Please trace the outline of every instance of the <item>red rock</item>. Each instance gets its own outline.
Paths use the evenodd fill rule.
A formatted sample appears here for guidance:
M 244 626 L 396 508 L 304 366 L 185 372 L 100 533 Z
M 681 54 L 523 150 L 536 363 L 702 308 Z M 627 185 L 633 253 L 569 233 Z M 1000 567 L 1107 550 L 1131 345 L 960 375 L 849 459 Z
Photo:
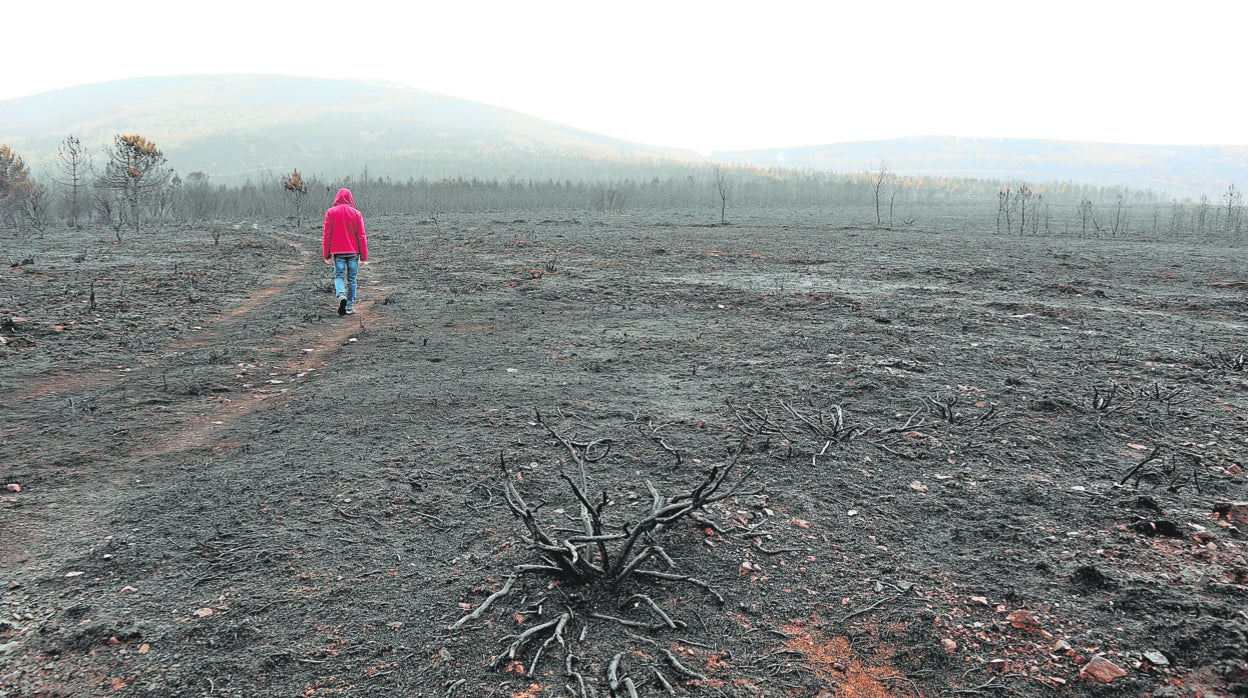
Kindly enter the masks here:
M 1242 501 L 1228 501 L 1226 502 L 1219 502 L 1214 505 L 1214 511 L 1217 515 L 1225 518 L 1229 520 L 1240 521 L 1248 521 L 1248 502 Z
M 11 492 L 22 492 L 21 484 L 11 483 L 6 485 L 6 491 Z
M 1033 614 L 1025 610 L 1017 610 L 1008 614 L 1006 618 L 1014 628 L 1036 631 L 1040 629 L 1040 624 Z
M 1089 661 L 1086 665 L 1081 668 L 1080 673 L 1080 678 L 1091 678 L 1105 683 L 1109 683 L 1116 679 L 1127 675 L 1128 672 L 1105 658 L 1098 656 Z

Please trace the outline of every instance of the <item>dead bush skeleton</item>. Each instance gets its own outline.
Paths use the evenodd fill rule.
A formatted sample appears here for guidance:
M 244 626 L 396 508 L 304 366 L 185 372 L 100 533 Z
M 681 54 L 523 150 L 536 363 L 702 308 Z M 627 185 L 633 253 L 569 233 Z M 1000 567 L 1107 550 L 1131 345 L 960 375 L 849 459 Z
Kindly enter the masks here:
M 499 457 L 505 503 L 523 528 L 522 539 L 538 556 L 537 562 L 515 565 L 502 586 L 470 613 L 449 626 L 453 631 L 480 617 L 496 602 L 511 595 L 524 575 L 535 575 L 557 580 L 563 604 L 549 603 L 544 599 L 520 615 L 536 615 L 540 620 L 509 639 L 510 644 L 497 658 L 498 664 L 518 660 L 527 647 L 533 649 L 525 674 L 532 676 L 543 653 L 556 643 L 563 651 L 566 676 L 584 689 L 584 678 L 575 667 L 577 660 L 565 631 L 572 622 L 579 621 L 582 640 L 590 618 L 641 631 L 675 630 L 687 627 L 684 621 L 673 617 L 645 590 L 646 583 L 676 582 L 697 587 L 723 605 L 724 597 L 707 582 L 683 573 L 665 547 L 661 535 L 683 521 L 698 525 L 698 515 L 706 506 L 734 497 L 758 493 L 741 491 L 752 470 L 737 466 L 749 440 L 738 443 L 724 461 L 708 467 L 696 486 L 667 497 L 649 480 L 643 481 L 651 503 L 631 520 L 608 521 L 614 502 L 606 491 L 592 495 L 588 467 L 608 456 L 614 442 L 610 439 L 580 441 L 548 423 L 538 411 L 535 421 L 568 456 L 570 467 L 557 473 L 577 503 L 572 527 L 544 523 L 537 514 L 542 505 L 531 505 L 521 492 L 502 452 Z M 669 669 L 685 679 L 694 674 L 668 656 Z M 612 686 L 625 686 L 618 662 L 613 662 Z M 616 608 L 642 613 L 642 619 L 616 616 Z M 658 666 L 647 668 L 665 682 Z M 562 605 L 562 609 L 550 613 L 545 609 Z

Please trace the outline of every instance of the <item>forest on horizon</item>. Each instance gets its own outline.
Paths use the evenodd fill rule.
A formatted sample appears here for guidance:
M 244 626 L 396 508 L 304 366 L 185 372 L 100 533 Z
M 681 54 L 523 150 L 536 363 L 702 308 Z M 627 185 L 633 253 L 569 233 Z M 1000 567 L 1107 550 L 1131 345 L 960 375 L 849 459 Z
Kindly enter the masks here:
M 937 217 L 1003 232 L 1092 235 L 1240 235 L 1243 197 L 1233 176 L 1248 163 L 1233 147 L 1192 149 L 976 139 L 924 138 L 719 154 L 717 159 L 625 142 L 485 105 L 410 89 L 359 82 L 248 76 L 196 76 L 144 79 L 89 86 L 0 103 L 0 229 L 41 231 L 57 225 L 101 225 L 122 233 L 149 224 L 288 219 L 300 225 L 342 186 L 353 188 L 372 213 L 436 217 L 453 212 L 584 211 L 625 214 L 651 210 L 684 210 L 725 226 L 738 211 L 787 208 L 829 213 L 854 209 L 853 223 L 884 227 L 931 226 Z M 1185 182 L 1208 192 L 1186 197 L 1162 186 Z M 1091 162 L 1103 168 L 1084 177 L 1060 176 Z M 1191 156 L 1205 159 L 1184 169 L 1173 164 Z M 1178 168 L 1150 179 L 1149 168 Z M 1155 179 L 1160 186 L 1132 186 L 1129 182 Z

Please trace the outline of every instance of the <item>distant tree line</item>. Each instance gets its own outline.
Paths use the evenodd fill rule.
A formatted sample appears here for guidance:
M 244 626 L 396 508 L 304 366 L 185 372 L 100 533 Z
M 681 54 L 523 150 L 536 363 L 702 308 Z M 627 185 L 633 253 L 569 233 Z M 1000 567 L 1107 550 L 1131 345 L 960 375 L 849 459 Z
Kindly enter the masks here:
M 1149 235 L 1153 237 L 1240 238 L 1247 232 L 1243 215 L 1243 194 L 1232 182 L 1216 203 L 1203 194 L 1198 201 L 1172 199 L 1167 201 L 1152 192 L 1115 187 L 1082 187 L 1071 185 L 1039 186 L 1018 182 L 998 185 L 997 191 L 996 230 L 999 234 L 1059 234 L 1083 237 L 1115 237 Z
M 137 232 L 143 224 L 192 224 L 244 220 L 286 220 L 299 227 L 316 218 L 320 208 L 330 205 L 338 188 L 349 187 L 369 215 L 414 215 L 430 218 L 456 213 L 586 211 L 620 214 L 670 210 L 704 210 L 720 224 L 730 224 L 734 211 L 792 209 L 823 211 L 852 210 L 864 212 L 860 223 L 883 227 L 932 226 L 941 215 L 946 223 L 987 228 L 1003 235 L 1141 236 L 1240 236 L 1243 232 L 1243 197 L 1233 183 L 1219 201 L 1168 200 L 1149 190 L 1082 185 L 1071 182 L 1029 183 L 894 173 L 884 161 L 853 173 L 644 160 L 626 161 L 580 157 L 548 162 L 548 171 L 577 172 L 579 177 L 465 176 L 399 179 L 361 174 L 344 176 L 304 175 L 299 172 L 261 173 L 241 183 L 224 184 L 199 171 L 181 177 L 170 168 L 160 147 L 139 134 L 124 134 L 103 150 L 100 169 L 74 136 L 67 136 L 59 148 L 55 173 L 37 182 L 18 153 L 0 143 L 0 228 L 41 231 L 55 224 L 75 227 L 87 224 L 111 227 L 120 242 L 122 230 Z M 481 162 L 464 169 L 479 170 Z

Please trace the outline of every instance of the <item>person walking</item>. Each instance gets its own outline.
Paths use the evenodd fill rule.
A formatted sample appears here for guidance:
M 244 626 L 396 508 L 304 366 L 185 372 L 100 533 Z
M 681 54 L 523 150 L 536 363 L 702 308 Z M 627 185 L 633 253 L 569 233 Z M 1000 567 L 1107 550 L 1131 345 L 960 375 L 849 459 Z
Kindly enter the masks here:
M 352 193 L 348 188 L 342 188 L 337 193 L 333 206 L 325 211 L 322 258 L 325 262 L 333 265 L 337 310 L 340 316 L 354 313 L 354 302 L 356 297 L 358 266 L 361 262 L 367 265 L 368 259 L 367 236 L 362 214 L 356 209 Z

